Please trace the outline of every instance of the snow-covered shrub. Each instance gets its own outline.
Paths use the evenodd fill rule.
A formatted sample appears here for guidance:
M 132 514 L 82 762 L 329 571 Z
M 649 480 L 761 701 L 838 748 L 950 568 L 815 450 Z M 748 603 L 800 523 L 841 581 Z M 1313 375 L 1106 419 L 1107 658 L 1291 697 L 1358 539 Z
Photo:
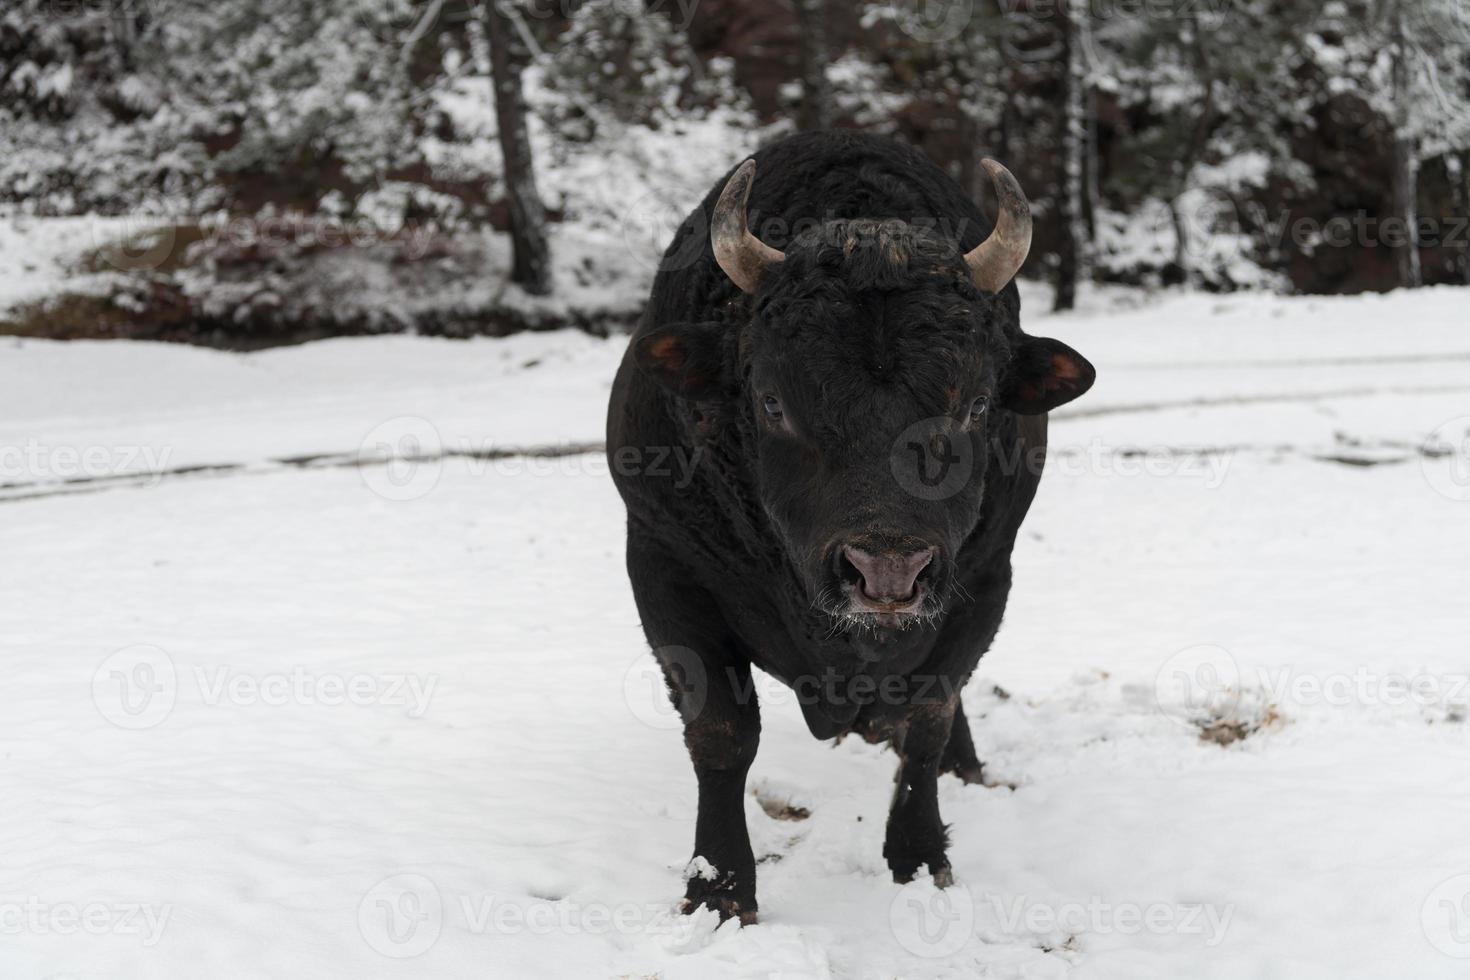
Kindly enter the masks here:
M 566 30 L 553 40 L 538 60 L 546 90 L 557 97 L 543 101 L 542 110 L 550 123 L 567 139 L 593 140 L 609 118 L 623 124 L 656 127 L 724 105 L 738 104 L 727 61 L 704 65 L 666 13 L 629 0 L 590 0 L 574 11 Z

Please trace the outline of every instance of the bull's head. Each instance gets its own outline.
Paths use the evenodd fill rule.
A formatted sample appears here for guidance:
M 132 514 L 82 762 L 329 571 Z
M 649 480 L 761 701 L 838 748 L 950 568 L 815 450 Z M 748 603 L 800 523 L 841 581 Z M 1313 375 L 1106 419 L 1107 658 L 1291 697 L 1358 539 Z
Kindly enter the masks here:
M 712 215 L 711 240 L 718 265 L 751 299 L 752 320 L 740 330 L 714 323 L 661 325 L 640 337 L 635 352 L 642 369 L 740 435 L 753 486 L 813 604 L 850 626 L 905 627 L 941 612 L 953 588 L 955 557 L 980 520 L 991 437 L 1009 416 L 1042 414 L 1086 392 L 1095 376 L 1082 355 L 1056 340 L 1026 336 L 1017 326 L 1014 294 L 1002 294 L 1028 254 L 1031 236 L 1030 208 L 1015 178 L 996 161 L 984 161 L 1001 201 L 994 233 L 967 254 L 920 222 L 843 220 L 827 222 L 796 235 L 784 252 L 762 242 L 747 226 L 747 203 L 756 170 L 752 159 L 730 177 Z

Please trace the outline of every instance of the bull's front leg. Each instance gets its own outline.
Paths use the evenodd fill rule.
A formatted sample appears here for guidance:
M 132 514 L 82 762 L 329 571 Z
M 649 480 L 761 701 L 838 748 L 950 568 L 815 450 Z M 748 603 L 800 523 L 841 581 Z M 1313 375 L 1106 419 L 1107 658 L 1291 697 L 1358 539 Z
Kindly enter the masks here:
M 673 704 L 679 712 L 699 788 L 694 849 L 683 908 L 687 913 L 705 905 L 726 918 L 734 916 L 747 923 L 756 921 L 755 863 L 745 820 L 745 780 L 759 745 L 760 719 L 748 658 L 740 652 L 711 595 L 694 584 L 695 576 L 647 538 L 630 528 L 629 571 L 646 635 L 663 670 Z
M 953 879 L 947 856 L 948 836 L 940 816 L 937 798 L 937 784 L 941 761 L 950 734 L 957 699 L 951 698 L 943 703 L 925 705 L 915 708 L 894 743 L 901 759 L 895 792 L 887 824 L 883 854 L 897 883 L 909 882 L 921 866 L 927 866 L 937 886 L 946 887 Z
M 685 739 L 697 777 L 698 799 L 694 851 L 683 910 L 687 912 L 703 906 L 717 910 L 722 918 L 738 917 L 743 924 L 755 923 L 757 916 L 755 861 L 748 834 L 745 813 L 745 787 L 747 775 L 759 745 L 760 719 L 748 665 L 726 665 L 707 673 L 701 706 L 685 716 Z

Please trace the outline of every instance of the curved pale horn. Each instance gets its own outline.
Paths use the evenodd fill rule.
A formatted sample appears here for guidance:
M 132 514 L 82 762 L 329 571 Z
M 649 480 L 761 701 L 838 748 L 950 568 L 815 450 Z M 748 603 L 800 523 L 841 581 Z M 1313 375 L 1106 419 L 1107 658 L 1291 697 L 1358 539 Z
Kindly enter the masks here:
M 1028 202 L 1019 184 L 1011 173 L 997 161 L 987 158 L 980 162 L 991 177 L 999 200 L 997 219 L 991 236 L 964 256 L 975 286 L 982 291 L 997 293 L 1015 276 L 1028 254 L 1032 236 L 1032 221 Z
M 729 178 L 715 206 L 711 223 L 711 242 L 716 260 L 728 277 L 744 292 L 754 294 L 765 268 L 784 260 L 784 253 L 763 243 L 749 230 L 747 220 L 747 204 L 755 174 L 755 161 L 749 158 Z

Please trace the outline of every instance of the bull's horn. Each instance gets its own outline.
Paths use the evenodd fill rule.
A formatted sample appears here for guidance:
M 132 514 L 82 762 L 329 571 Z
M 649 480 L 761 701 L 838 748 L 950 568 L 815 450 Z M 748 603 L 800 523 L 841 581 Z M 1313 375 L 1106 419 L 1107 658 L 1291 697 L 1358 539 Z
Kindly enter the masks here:
M 991 236 L 964 256 L 975 286 L 984 292 L 997 293 L 1013 278 L 1027 257 L 1032 239 L 1032 220 L 1027 200 L 1019 184 L 1009 170 L 995 160 L 986 158 L 980 162 L 991 177 L 999 200 L 997 219 Z
M 716 261 L 729 278 L 745 293 L 754 293 L 764 270 L 769 266 L 783 261 L 784 253 L 763 243 L 749 230 L 747 220 L 747 204 L 755 174 L 755 161 L 750 159 L 744 162 L 728 180 L 715 206 L 711 226 L 711 242 Z

